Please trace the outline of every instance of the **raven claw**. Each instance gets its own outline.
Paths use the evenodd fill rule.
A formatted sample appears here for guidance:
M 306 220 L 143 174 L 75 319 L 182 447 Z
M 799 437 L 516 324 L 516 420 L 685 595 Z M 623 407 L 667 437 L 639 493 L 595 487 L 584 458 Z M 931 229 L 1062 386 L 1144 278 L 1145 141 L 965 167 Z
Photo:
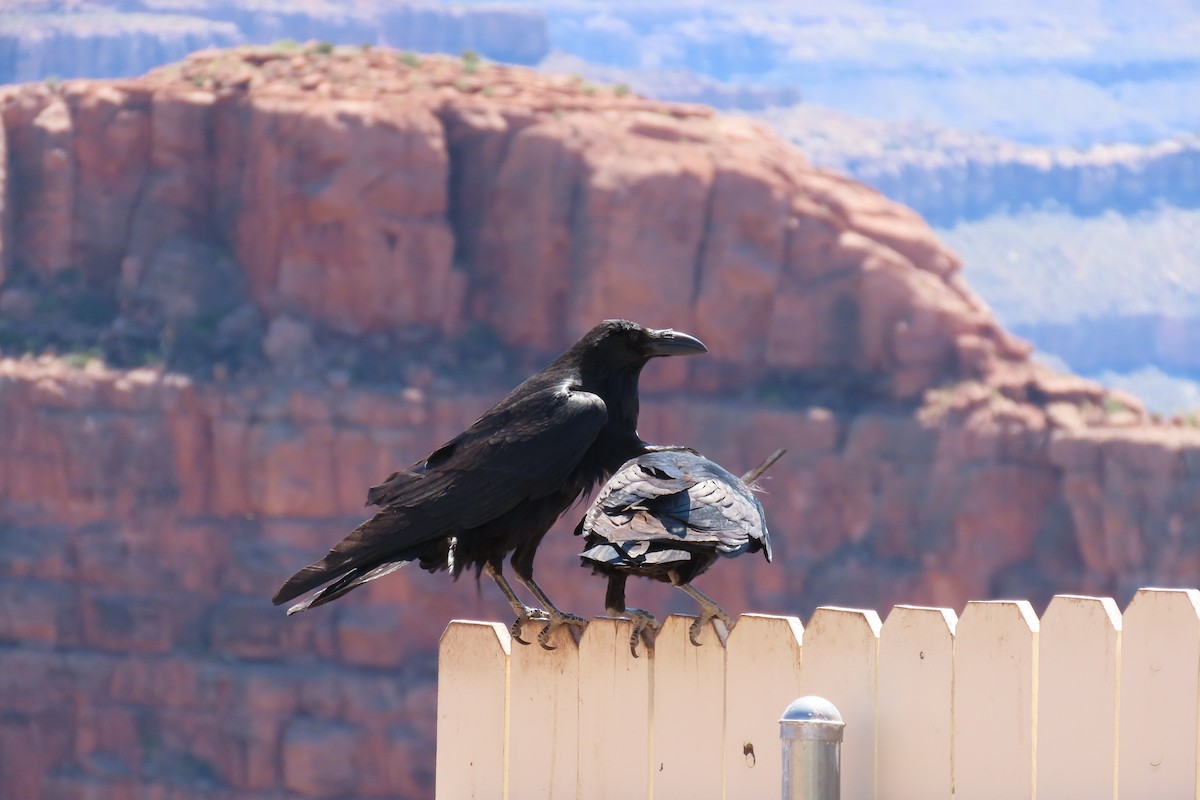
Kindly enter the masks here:
M 716 607 L 712 610 L 704 609 L 701 614 L 692 624 L 689 628 L 689 639 L 694 646 L 701 646 L 702 643 L 697 638 L 700 634 L 705 624 L 719 620 L 725 625 L 727 631 L 733 627 L 733 620 L 724 611 Z M 718 638 L 721 638 L 718 633 Z
M 549 616 L 550 621 L 541 631 L 538 636 L 538 642 L 545 650 L 552 651 L 558 648 L 548 643 L 550 634 L 559 627 L 566 625 L 582 628 L 586 628 L 588 622 L 584 618 L 574 614 L 560 612 L 556 614 L 551 612 Z
M 653 649 L 656 636 L 661 627 L 652 615 L 641 609 L 627 608 L 624 613 L 634 621 L 634 628 L 629 639 L 630 651 L 633 658 L 639 658 L 637 647 L 639 639 L 644 640 L 648 649 Z
M 540 621 L 550 619 L 550 615 L 544 610 L 526 606 L 520 611 L 518 616 L 510 628 L 510 634 L 513 639 L 519 643 L 528 646 L 531 642 L 524 640 L 521 636 L 523 626 L 526 621 Z

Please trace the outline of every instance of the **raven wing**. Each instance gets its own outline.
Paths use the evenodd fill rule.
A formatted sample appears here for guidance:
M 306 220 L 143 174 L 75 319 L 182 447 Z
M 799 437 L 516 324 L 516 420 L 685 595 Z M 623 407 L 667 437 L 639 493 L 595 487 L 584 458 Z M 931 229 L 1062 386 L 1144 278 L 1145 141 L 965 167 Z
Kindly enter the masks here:
M 420 508 L 428 514 L 453 516 L 467 529 L 497 517 L 525 499 L 536 499 L 562 489 L 562 481 L 577 466 L 607 420 L 605 401 L 595 394 L 565 387 L 543 390 L 488 412 L 463 432 L 407 471 L 397 472 L 369 491 L 368 503 L 387 507 Z
M 629 561 L 640 563 L 661 563 L 689 559 L 689 550 L 710 549 L 724 555 L 735 555 L 751 548 L 751 540 L 757 540 L 770 554 L 769 537 L 762 508 L 750 489 L 738 478 L 711 461 L 688 451 L 654 452 L 629 461 L 610 479 L 576 531 L 589 536 L 585 559 L 604 562 Z
M 523 501 L 541 498 L 561 490 L 607 421 L 606 403 L 595 394 L 561 386 L 542 390 L 490 410 L 463 433 L 408 470 L 392 474 L 387 481 L 371 490 L 371 499 L 385 507 L 332 548 L 322 560 L 301 570 L 283 585 L 272 600 L 279 605 L 353 569 L 407 557 L 415 549 L 437 538 L 477 527 L 509 511 Z

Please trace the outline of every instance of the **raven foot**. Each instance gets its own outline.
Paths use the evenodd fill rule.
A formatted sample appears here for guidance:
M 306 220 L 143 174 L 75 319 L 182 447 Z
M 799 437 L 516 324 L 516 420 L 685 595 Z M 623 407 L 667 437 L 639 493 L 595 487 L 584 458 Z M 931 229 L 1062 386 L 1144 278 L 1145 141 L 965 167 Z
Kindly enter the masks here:
M 517 617 L 510 629 L 510 633 L 513 639 L 522 644 L 529 645 L 530 643 L 521 638 L 523 624 L 527 621 L 542 621 L 551 619 L 550 614 L 543 610 L 525 605 L 517 596 L 497 566 L 487 562 L 482 569 L 493 578 Z
M 723 643 L 733 625 L 733 621 L 726 612 L 721 609 L 714 600 L 688 583 L 676 584 L 682 590 L 694 599 L 700 605 L 700 615 L 689 628 L 689 639 L 694 646 L 701 646 L 698 637 L 704 626 L 711 621 L 720 620 L 726 628 L 723 635 L 714 623 L 714 629 L 720 639 Z
M 543 613 L 548 614 L 549 623 L 543 628 L 538 637 L 539 644 L 545 649 L 550 650 L 557 649 L 547 643 L 551 633 L 558 628 L 567 625 L 581 629 L 586 628 L 587 621 L 580 616 L 560 611 L 545 593 L 537 584 L 531 576 L 522 576 L 519 572 L 517 576 L 534 595 L 536 599 L 544 605 L 547 610 Z
M 577 615 L 552 609 L 548 612 L 550 621 L 541 631 L 538 636 L 538 642 L 545 650 L 554 650 L 558 648 L 549 644 L 549 637 L 553 631 L 565 625 L 578 628 L 582 631 L 587 625 L 587 620 Z
M 651 614 L 641 609 L 633 608 L 627 608 L 624 613 L 634 621 L 634 629 L 630 636 L 629 642 L 631 655 L 635 658 L 639 657 L 637 650 L 639 639 L 644 641 L 648 649 L 653 649 L 655 640 L 661 626 Z
M 726 612 L 714 605 L 710 608 L 703 608 L 700 615 L 689 628 L 689 639 L 694 646 L 701 646 L 698 636 L 707 623 L 714 622 L 715 630 L 715 621 L 719 620 L 725 625 L 726 635 L 733 625 L 733 621 Z M 722 637 L 718 630 L 718 639 Z
M 649 649 L 653 649 L 656 636 L 661 628 L 653 615 L 642 609 L 625 607 L 623 603 L 615 606 L 611 605 L 606 609 L 610 617 L 630 619 L 634 623 L 634 627 L 629 639 L 630 652 L 633 658 L 639 658 L 637 647 L 639 640 L 643 640 Z
M 522 628 L 525 622 L 530 621 L 542 621 L 551 619 L 550 615 L 544 610 L 523 605 L 520 609 L 514 608 L 519 615 L 510 628 L 510 633 L 513 639 L 523 645 L 530 645 L 531 643 L 521 638 Z

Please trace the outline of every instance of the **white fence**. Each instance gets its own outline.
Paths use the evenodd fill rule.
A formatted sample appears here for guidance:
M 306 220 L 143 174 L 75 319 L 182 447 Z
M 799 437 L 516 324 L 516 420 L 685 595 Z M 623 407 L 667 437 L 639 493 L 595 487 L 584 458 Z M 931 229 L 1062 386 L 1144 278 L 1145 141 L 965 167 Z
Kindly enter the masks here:
M 628 645 L 630 622 L 605 619 L 592 620 L 577 648 L 566 632 L 555 633 L 556 651 L 512 643 L 503 624 L 455 621 L 445 630 L 440 647 L 436 778 L 438 798 L 593 798 L 630 799 L 779 798 L 781 765 L 778 718 L 791 700 L 810 693 L 832 700 L 847 723 L 842 753 L 843 799 L 995 800 L 1170 800 L 1200 797 L 1200 591 L 1142 589 L 1122 616 L 1112 599 L 1058 595 L 1040 621 L 1026 601 L 969 602 L 960 620 L 948 609 L 896 606 L 882 623 L 876 611 L 826 607 L 816 610 L 806 628 L 794 617 L 743 615 L 723 647 L 709 627 L 699 648 L 687 642 L 688 617 L 668 617 L 653 652 L 632 659 Z

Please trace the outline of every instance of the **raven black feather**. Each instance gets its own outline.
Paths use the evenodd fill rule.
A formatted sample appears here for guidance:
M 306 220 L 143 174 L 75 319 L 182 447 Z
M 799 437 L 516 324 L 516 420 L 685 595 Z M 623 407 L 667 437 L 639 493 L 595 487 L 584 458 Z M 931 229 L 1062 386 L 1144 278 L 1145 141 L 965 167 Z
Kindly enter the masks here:
M 324 558 L 290 577 L 272 598 L 275 604 L 287 602 L 328 583 L 316 595 L 289 608 L 289 614 L 324 604 L 365 583 L 414 562 L 431 571 L 447 570 L 456 578 L 466 569 L 489 572 L 519 616 L 514 631 L 524 619 L 548 619 L 554 626 L 579 619 L 559 612 L 533 580 L 533 559 L 539 543 L 554 521 L 573 503 L 630 458 L 651 450 L 637 435 L 639 373 L 651 357 L 707 352 L 699 339 L 668 329 L 655 331 L 625 320 L 608 320 L 596 326 L 546 368 L 526 380 L 458 436 L 407 469 L 396 472 L 368 491 L 368 502 L 382 509 L 334 546 Z M 532 609 L 520 602 L 502 574 L 503 559 L 511 553 L 512 570 L 546 608 Z

